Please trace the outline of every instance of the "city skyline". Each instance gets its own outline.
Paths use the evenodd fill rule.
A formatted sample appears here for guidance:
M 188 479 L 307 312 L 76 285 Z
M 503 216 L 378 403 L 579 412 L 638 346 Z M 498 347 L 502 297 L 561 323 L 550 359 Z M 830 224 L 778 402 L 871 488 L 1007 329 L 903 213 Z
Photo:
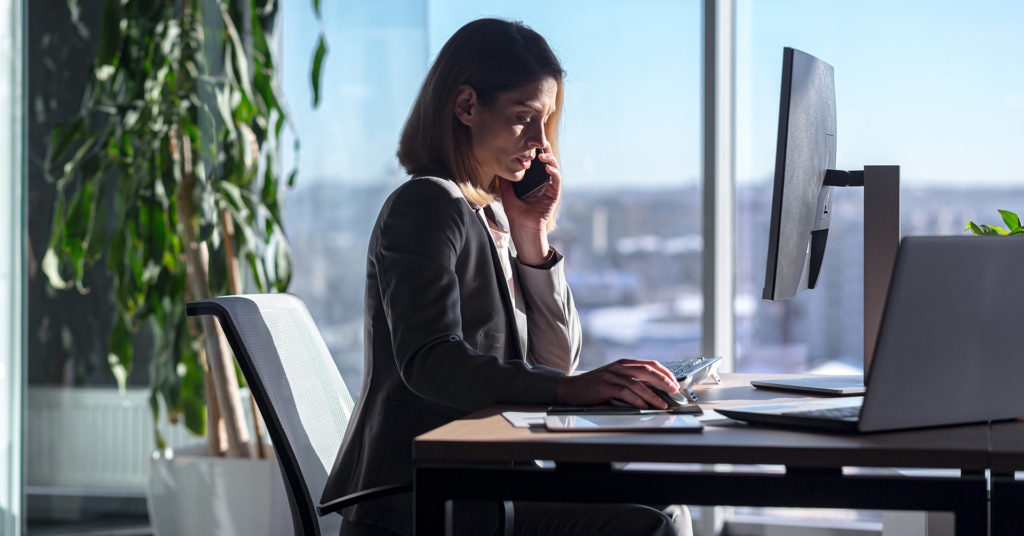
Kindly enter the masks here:
M 581 191 L 566 197 L 559 224 L 550 241 L 565 255 L 565 272 L 584 326 L 584 368 L 593 368 L 620 356 L 672 360 L 700 353 L 701 283 L 700 190 L 695 186 L 659 190 Z M 822 366 L 855 369 L 862 356 L 862 191 L 842 188 L 834 197 L 832 224 L 819 287 L 799 294 L 796 298 L 772 303 L 761 302 L 770 211 L 771 185 L 742 185 L 737 189 L 736 264 L 735 280 L 736 364 L 741 372 L 799 372 Z M 306 301 L 351 390 L 356 393 L 363 369 L 362 312 L 366 248 L 374 218 L 393 186 L 386 184 L 356 186 L 332 183 L 299 185 L 285 200 L 285 226 L 292 246 L 295 276 L 290 290 Z M 961 234 L 968 218 L 992 224 L 1000 221 L 996 208 L 1024 205 L 1024 185 L 1013 189 L 965 191 L 942 187 L 906 189 L 902 195 L 903 234 Z

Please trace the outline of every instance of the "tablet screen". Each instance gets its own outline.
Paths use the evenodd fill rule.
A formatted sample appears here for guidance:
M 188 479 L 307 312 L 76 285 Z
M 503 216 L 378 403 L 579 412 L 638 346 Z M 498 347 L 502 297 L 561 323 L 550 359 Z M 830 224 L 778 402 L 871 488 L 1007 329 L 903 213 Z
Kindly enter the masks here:
M 702 425 L 697 419 L 690 415 L 664 414 L 642 414 L 640 415 L 549 415 L 545 417 L 545 427 L 551 431 L 618 431 L 659 432 L 696 432 L 702 430 Z

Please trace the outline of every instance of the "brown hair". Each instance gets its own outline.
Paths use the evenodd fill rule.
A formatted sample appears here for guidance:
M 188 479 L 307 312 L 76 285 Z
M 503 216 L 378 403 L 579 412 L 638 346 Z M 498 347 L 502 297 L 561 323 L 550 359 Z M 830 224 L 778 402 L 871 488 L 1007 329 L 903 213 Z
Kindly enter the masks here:
M 464 25 L 445 43 L 427 75 L 402 132 L 397 155 L 400 163 L 411 176 L 434 175 L 452 179 L 471 203 L 482 206 L 495 201 L 498 191 L 495 177 L 479 177 L 471 155 L 471 138 L 469 128 L 456 119 L 454 108 L 456 91 L 464 83 L 476 90 L 479 105 L 487 107 L 495 103 L 499 94 L 548 77 L 554 78 L 557 84 L 556 107 L 544 129 L 554 155 L 558 156 L 557 136 L 562 106 L 564 72 L 558 60 L 542 36 L 522 23 L 493 19 L 480 19 Z

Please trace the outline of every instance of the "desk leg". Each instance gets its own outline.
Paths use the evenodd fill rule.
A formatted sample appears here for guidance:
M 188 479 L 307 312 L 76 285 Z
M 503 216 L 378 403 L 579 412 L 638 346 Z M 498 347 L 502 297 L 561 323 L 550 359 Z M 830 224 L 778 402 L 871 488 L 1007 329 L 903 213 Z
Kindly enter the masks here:
M 1011 535 L 1018 536 L 1024 533 L 1024 493 L 1024 482 L 1017 482 L 1014 478 L 1014 473 L 993 473 L 992 477 L 991 498 L 991 535 Z
M 445 483 L 438 471 L 428 467 L 416 467 L 414 474 L 414 503 L 413 507 L 414 521 L 414 535 L 419 536 L 440 536 L 447 533 L 445 504 L 447 495 L 445 488 Z
M 988 533 L 988 513 L 987 505 L 983 504 L 977 504 L 971 501 L 967 502 L 954 511 L 955 515 L 955 534 L 959 536 L 964 535 L 984 535 Z M 997 533 L 993 532 L 993 534 L 1003 534 Z

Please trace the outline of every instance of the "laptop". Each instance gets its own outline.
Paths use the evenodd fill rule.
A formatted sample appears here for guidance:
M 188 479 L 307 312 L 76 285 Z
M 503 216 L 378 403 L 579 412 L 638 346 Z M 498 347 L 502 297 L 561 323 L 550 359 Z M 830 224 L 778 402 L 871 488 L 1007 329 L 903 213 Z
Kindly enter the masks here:
M 758 388 L 800 392 L 838 396 L 862 395 L 865 391 L 863 376 L 859 375 L 836 375 L 809 377 L 805 378 L 767 379 L 751 380 L 751 385 Z
M 906 237 L 901 240 L 864 396 L 756 405 L 715 409 L 724 416 L 753 423 L 804 427 L 825 430 L 869 432 L 939 426 L 1018 418 L 1024 415 L 1024 329 L 1019 325 L 1024 303 L 1024 238 L 952 236 L 948 237 Z

